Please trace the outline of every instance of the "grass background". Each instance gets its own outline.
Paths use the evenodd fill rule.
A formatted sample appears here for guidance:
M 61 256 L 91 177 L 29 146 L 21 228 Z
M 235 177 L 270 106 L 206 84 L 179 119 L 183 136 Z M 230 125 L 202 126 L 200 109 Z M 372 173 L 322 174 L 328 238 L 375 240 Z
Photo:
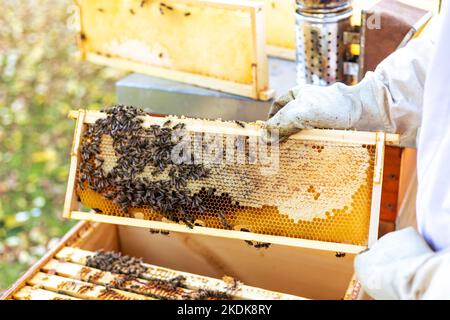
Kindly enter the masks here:
M 114 82 L 125 74 L 113 69 L 99 67 L 79 60 L 77 56 L 76 37 L 77 22 L 73 0 L 0 0 L 0 292 L 8 287 L 34 262 L 48 250 L 75 223 L 60 219 L 69 165 L 69 153 L 75 122 L 66 118 L 70 109 L 85 108 L 96 109 L 115 103 Z

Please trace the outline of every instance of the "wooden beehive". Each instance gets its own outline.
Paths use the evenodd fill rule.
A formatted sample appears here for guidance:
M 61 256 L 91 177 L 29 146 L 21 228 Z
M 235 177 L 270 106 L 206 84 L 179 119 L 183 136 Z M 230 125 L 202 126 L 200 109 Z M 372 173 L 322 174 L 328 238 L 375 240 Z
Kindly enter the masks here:
M 4 299 L 154 299 L 155 288 L 147 286 L 149 275 L 145 275 L 124 285 L 116 286 L 119 276 L 107 272 L 103 272 L 84 266 L 87 256 L 98 250 L 111 250 L 135 257 L 143 257 L 152 274 L 164 279 L 179 275 L 187 278 L 187 290 L 196 290 L 201 287 L 214 289 L 227 287 L 226 283 L 218 279 L 226 275 L 244 283 L 232 297 L 236 299 L 361 299 L 363 294 L 353 274 L 353 262 L 355 254 L 370 244 L 377 235 L 376 230 L 378 218 L 384 145 L 397 143 L 397 135 L 325 130 L 308 130 L 296 135 L 292 139 L 307 144 L 314 149 L 318 158 L 323 158 L 335 142 L 341 148 L 364 148 L 369 158 L 366 170 L 369 174 L 370 186 L 366 188 L 370 198 L 360 198 L 369 202 L 364 208 L 370 207 L 368 218 L 367 244 L 360 245 L 338 242 L 314 240 L 251 232 L 246 232 L 201 226 L 189 229 L 186 225 L 146 218 L 142 209 L 136 210 L 132 214 L 142 213 L 141 218 L 78 211 L 78 196 L 83 201 L 83 194 L 76 191 L 76 180 L 80 155 L 80 146 L 86 143 L 84 133 L 97 119 L 105 119 L 105 113 L 80 111 L 70 113 L 77 121 L 64 215 L 72 218 L 89 220 L 78 224 L 62 241 L 34 266 L 3 295 Z M 173 126 L 182 121 L 188 131 L 208 132 L 252 136 L 260 136 L 256 124 L 249 124 L 188 119 L 169 118 Z M 160 126 L 167 122 L 168 118 L 146 116 L 142 116 L 142 126 Z M 272 243 L 268 249 L 251 246 L 241 240 L 246 240 Z M 104 209 L 99 198 L 93 197 L 95 206 Z M 344 159 L 353 153 L 349 152 L 344 158 L 337 159 L 340 166 L 345 166 Z M 171 298 L 183 298 L 172 294 Z M 353 221 L 359 230 L 358 221 Z
M 91 252 L 101 250 L 111 250 L 138 257 L 143 257 L 145 262 L 152 264 L 150 271 L 152 275 L 156 274 L 167 277 L 182 275 L 188 279 L 186 283 L 188 288 L 209 287 L 218 288 L 226 286 L 220 279 L 223 275 L 231 276 L 244 283 L 236 293 L 235 299 L 359 299 L 362 293 L 352 274 L 353 255 L 348 255 L 342 258 L 336 258 L 333 253 L 307 249 L 275 246 L 269 250 L 259 251 L 238 240 L 213 238 L 198 235 L 179 233 L 171 233 L 167 236 L 159 234 L 152 234 L 141 228 L 89 222 L 80 222 L 51 250 L 4 293 L 1 299 L 61 300 L 68 299 L 148 299 L 149 297 L 139 293 L 140 288 L 134 287 L 127 290 L 118 290 L 109 282 L 117 276 L 100 272 L 99 277 L 89 277 L 94 271 L 83 269 L 84 259 Z M 109 290 L 105 295 L 106 285 L 110 285 Z
M 189 186 L 200 195 L 207 188 L 214 188 L 221 196 L 205 199 L 206 212 L 192 212 L 199 224 L 190 228 L 185 224 L 174 223 L 165 219 L 161 213 L 147 207 L 134 207 L 126 213 L 113 201 L 88 187 L 80 187 L 77 183 L 80 161 L 80 145 L 90 141 L 82 139 L 87 126 L 92 126 L 97 120 L 107 118 L 106 114 L 101 112 L 87 112 L 81 110 L 70 114 L 77 122 L 72 153 L 71 167 L 64 211 L 64 216 L 70 218 L 213 236 L 325 250 L 336 252 L 357 253 L 369 246 L 377 239 L 383 167 L 384 145 L 398 142 L 397 135 L 378 133 L 327 130 L 305 130 L 280 145 L 278 151 L 280 170 L 272 177 L 261 175 L 258 166 L 241 165 L 237 166 L 209 166 L 213 173 L 210 179 L 201 179 Z M 143 116 L 143 127 L 160 126 L 169 120 L 172 124 L 183 123 L 188 132 L 231 135 L 257 138 L 261 135 L 259 124 L 245 124 L 243 128 L 237 123 L 214 121 Z M 112 138 L 105 134 L 102 139 L 101 158 L 110 171 L 116 161 Z M 96 211 L 79 211 L 80 202 Z M 226 227 L 220 222 L 224 214 L 232 226 Z M 223 198 L 223 194 L 228 194 L 231 201 Z M 147 170 L 143 175 L 152 180 Z
M 64 216 L 98 222 L 82 222 L 67 235 L 56 248 L 52 250 L 3 295 L 5 299 L 153 299 L 156 289 L 148 285 L 148 276 L 117 286 L 119 280 L 117 275 L 84 267 L 86 256 L 97 250 L 112 250 L 136 257 L 143 257 L 153 271 L 161 278 L 183 274 L 188 280 L 187 290 L 195 290 L 198 283 L 208 284 L 213 289 L 226 287 L 220 279 L 225 274 L 245 283 L 233 297 L 239 299 L 359 299 L 362 293 L 353 275 L 353 261 L 355 254 L 372 243 L 377 237 L 377 232 L 383 168 L 384 145 L 398 143 L 398 136 L 376 133 L 324 130 L 305 130 L 282 143 L 276 152 L 280 157 L 280 178 L 289 188 L 284 190 L 286 194 L 300 195 L 300 201 L 295 197 L 284 198 L 279 192 L 284 187 L 269 177 L 263 178 L 244 165 L 245 183 L 240 185 L 239 179 L 230 179 L 236 171 L 230 171 L 225 167 L 210 168 L 214 174 L 210 180 L 199 180 L 200 185 L 190 187 L 199 189 L 202 185 L 215 186 L 219 191 L 231 184 L 233 190 L 227 189 L 233 197 L 242 196 L 238 210 L 229 205 L 222 208 L 230 223 L 249 227 L 229 230 L 217 224 L 217 218 L 201 212 L 196 218 L 204 223 L 190 228 L 186 225 L 161 220 L 161 216 L 147 208 L 136 207 L 125 213 L 98 192 L 77 186 L 83 147 L 88 149 L 95 136 L 84 133 L 95 132 L 96 123 L 107 123 L 108 115 L 116 117 L 110 123 L 116 131 L 121 126 L 128 126 L 127 122 L 121 122 L 120 107 L 108 113 L 80 111 L 70 113 L 77 121 L 73 145 Z M 152 117 L 139 112 L 139 128 L 135 125 L 133 129 L 165 127 L 170 119 L 170 126 L 184 125 L 187 132 L 230 135 L 256 138 L 261 135 L 259 124 L 252 124 L 167 117 Z M 296 214 L 295 209 L 309 208 L 320 198 L 336 200 L 336 195 L 325 190 L 331 180 L 334 192 L 345 200 L 342 190 L 358 180 L 357 188 L 347 195 L 351 201 L 338 204 L 348 209 L 335 209 L 324 218 L 314 217 L 306 222 L 300 214 L 300 224 L 286 219 L 273 233 L 269 227 L 279 222 L 277 215 L 264 219 L 267 209 L 264 204 L 278 198 L 277 214 L 282 216 Z M 111 168 L 116 160 L 113 132 L 102 131 L 101 142 L 98 146 L 104 165 Z M 96 210 L 89 212 L 79 211 L 80 202 Z M 254 243 L 271 244 L 269 248 L 253 246 Z M 306 186 L 311 198 L 305 198 L 302 188 Z M 282 230 L 295 230 L 298 234 L 283 234 Z M 222 203 L 212 201 L 209 210 Z M 349 241 L 344 240 L 349 234 L 356 237 Z M 128 128 L 124 132 L 128 136 L 134 135 Z M 314 214 L 314 210 L 307 210 L 309 216 Z M 319 205 L 325 207 L 330 200 Z
M 183 0 L 169 0 L 164 2 L 149 0 L 116 1 L 104 0 L 76 0 L 79 10 L 81 26 L 79 44 L 83 58 L 91 62 L 187 83 L 257 99 L 269 100 L 274 94 L 268 87 L 268 67 L 265 46 L 265 29 L 263 3 L 247 1 Z

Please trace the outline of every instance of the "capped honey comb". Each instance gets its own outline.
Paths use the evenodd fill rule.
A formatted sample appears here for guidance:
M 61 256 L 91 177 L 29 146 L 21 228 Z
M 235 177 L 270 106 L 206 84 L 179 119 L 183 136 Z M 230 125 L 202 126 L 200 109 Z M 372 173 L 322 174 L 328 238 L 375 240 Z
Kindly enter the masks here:
M 260 125 L 239 123 L 190 119 L 172 117 L 160 118 L 141 115 L 143 128 L 164 127 L 169 119 L 172 126 L 182 123 L 185 128 L 186 144 L 200 160 L 208 175 L 185 182 L 191 197 L 199 197 L 202 208 L 186 208 L 176 217 L 189 216 L 196 225 L 210 228 L 231 230 L 283 237 L 304 239 L 362 246 L 367 246 L 370 223 L 375 162 L 377 151 L 375 143 L 362 143 L 356 139 L 327 139 L 327 134 L 313 138 L 293 137 L 275 147 L 265 145 L 259 135 Z M 76 186 L 76 192 L 83 205 L 105 215 L 157 221 L 167 221 L 167 216 L 150 205 L 124 207 L 106 196 L 114 184 L 101 191 L 95 191 L 85 182 Z M 112 136 L 103 134 L 97 156 L 102 162 L 101 168 L 105 173 L 110 172 L 117 165 L 119 156 Z M 135 178 L 146 178 L 149 183 L 168 180 L 171 164 L 155 175 L 155 166 L 149 163 Z M 95 119 L 105 119 L 106 114 L 87 112 L 85 130 L 95 125 Z M 216 152 L 208 152 L 212 135 L 215 140 Z M 150 133 L 145 139 L 153 140 Z M 81 136 L 80 145 L 86 143 Z M 238 159 L 242 155 L 244 162 Z

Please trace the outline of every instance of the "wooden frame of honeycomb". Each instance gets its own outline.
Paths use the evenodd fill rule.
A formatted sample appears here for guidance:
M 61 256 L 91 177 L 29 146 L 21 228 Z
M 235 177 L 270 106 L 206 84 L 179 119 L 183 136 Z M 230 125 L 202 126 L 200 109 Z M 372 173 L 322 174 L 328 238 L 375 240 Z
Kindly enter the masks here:
M 265 44 L 265 17 L 262 3 L 253 1 L 179 0 L 169 0 L 162 2 L 135 0 L 131 1 L 85 0 L 76 0 L 79 9 L 80 23 L 79 45 L 82 58 L 94 63 L 119 68 L 235 94 L 262 100 L 269 100 L 275 93 L 269 89 L 268 76 L 268 65 Z
M 367 173 L 370 185 L 367 185 L 367 195 L 359 200 L 365 206 L 363 219 L 346 221 L 343 225 L 352 232 L 360 232 L 362 239 L 360 243 L 341 241 L 342 237 L 335 237 L 330 240 L 305 237 L 301 235 L 292 237 L 271 234 L 264 231 L 258 232 L 245 232 L 241 229 L 226 230 L 214 227 L 202 226 L 195 226 L 191 229 L 184 225 L 144 216 L 140 214 L 133 217 L 79 211 L 79 203 L 76 191 L 76 185 L 77 169 L 79 161 L 79 147 L 82 134 L 86 124 L 92 124 L 98 119 L 106 117 L 104 113 L 79 110 L 72 112 L 70 116 L 77 119 L 76 129 L 71 157 L 71 166 L 63 216 L 69 218 L 141 227 L 151 229 L 172 231 L 253 241 L 261 243 L 269 243 L 339 252 L 357 253 L 369 246 L 377 239 L 381 191 L 384 148 L 385 144 L 398 144 L 398 136 L 394 134 L 327 130 L 305 130 L 291 137 L 294 141 L 323 141 L 341 143 L 362 144 L 366 149 L 368 146 L 372 155 L 371 166 L 373 173 Z M 193 119 L 184 119 L 170 118 L 173 123 L 183 122 L 188 130 L 203 132 L 221 133 L 254 136 L 260 136 L 260 124 L 246 124 L 245 128 L 230 122 L 222 122 Z M 155 117 L 149 117 L 144 120 L 145 125 L 157 124 L 162 125 L 169 118 Z M 328 219 L 322 220 L 318 219 L 327 223 L 324 228 L 332 235 L 339 231 L 333 230 L 338 226 Z M 321 224 L 314 220 L 309 225 L 313 225 L 313 230 L 321 230 Z

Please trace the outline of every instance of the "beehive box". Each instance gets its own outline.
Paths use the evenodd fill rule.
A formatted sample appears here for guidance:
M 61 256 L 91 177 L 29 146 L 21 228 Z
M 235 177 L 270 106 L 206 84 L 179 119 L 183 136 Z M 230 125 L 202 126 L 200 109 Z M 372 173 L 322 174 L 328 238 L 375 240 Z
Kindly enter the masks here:
M 377 239 L 384 148 L 385 144 L 399 141 L 397 136 L 378 133 L 324 130 L 304 130 L 268 152 L 265 156 L 277 160 L 277 164 L 260 162 L 264 158 L 255 151 L 263 144 L 252 147 L 251 141 L 257 141 L 261 135 L 261 125 L 206 120 L 153 117 L 141 114 L 137 123 L 124 123 L 124 114 L 81 111 L 70 113 L 77 121 L 64 213 L 64 217 L 157 229 L 245 240 L 263 247 L 269 243 L 339 252 L 358 253 Z M 146 146 L 154 145 L 155 130 L 170 133 L 177 127 L 184 127 L 185 136 L 192 137 L 198 134 L 205 140 L 196 146 L 196 139 L 188 140 L 196 155 L 202 153 L 204 165 L 187 166 L 193 176 L 185 177 L 183 183 L 175 181 L 181 174 L 180 168 L 169 163 L 158 169 L 154 154 Z M 212 137 L 219 137 L 215 142 L 226 143 L 219 153 L 225 158 L 228 151 L 241 148 L 246 159 L 243 163 L 213 162 L 213 153 L 201 152 L 202 143 Z M 120 140 L 124 128 L 127 136 L 136 136 L 133 141 Z M 226 147 L 230 137 L 243 139 L 231 140 L 239 143 Z M 93 211 L 80 211 L 80 203 Z M 269 171 L 275 167 L 274 175 Z M 239 155 L 234 154 L 233 162 Z M 208 175 L 200 173 L 208 171 Z
M 142 282 L 137 285 L 133 282 L 125 283 L 119 290 L 113 279 L 117 280 L 117 275 L 85 267 L 86 256 L 97 250 L 111 250 L 137 257 L 143 257 L 145 262 L 150 264 L 146 278 L 152 279 L 157 276 L 166 280 L 181 275 L 186 278 L 185 283 L 188 291 L 203 288 L 221 289 L 229 287 L 229 282 L 219 280 L 226 275 L 242 282 L 233 295 L 233 299 L 358 299 L 361 295 L 360 286 L 352 277 L 352 268 L 353 254 L 337 259 L 333 253 L 299 248 L 290 248 L 283 246 L 275 246 L 268 250 L 255 250 L 239 240 L 212 238 L 200 235 L 177 233 L 167 235 L 153 234 L 142 228 L 104 224 L 93 222 L 80 222 L 62 239 L 60 243 L 30 269 L 9 289 L 3 294 L 2 299 L 51 299 L 56 300 L 71 299 L 145 299 L 154 298 L 153 287 L 143 287 Z M 142 281 L 147 284 L 148 279 Z
M 79 44 L 83 58 L 91 62 L 187 83 L 262 100 L 269 100 L 274 94 L 268 87 L 268 67 L 265 46 L 265 31 L 263 3 L 248 1 L 180 0 L 155 1 L 151 0 L 112 1 L 108 0 L 76 0 L 79 9 L 80 23 L 80 31 Z

